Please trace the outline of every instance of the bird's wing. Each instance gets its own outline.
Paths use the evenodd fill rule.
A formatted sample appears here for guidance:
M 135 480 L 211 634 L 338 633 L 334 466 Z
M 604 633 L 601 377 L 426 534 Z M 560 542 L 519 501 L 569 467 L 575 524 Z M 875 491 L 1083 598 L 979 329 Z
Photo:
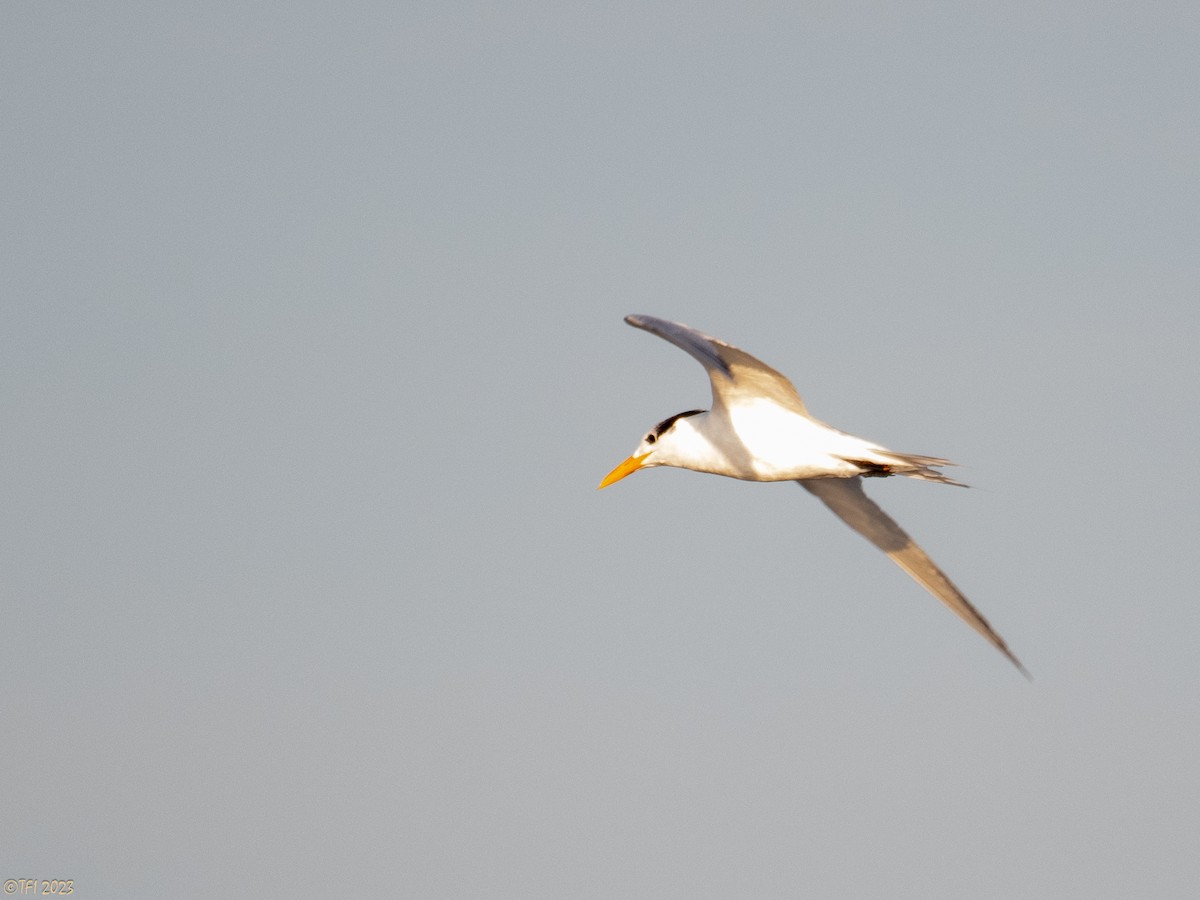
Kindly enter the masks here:
M 641 315 L 630 315 L 625 318 L 626 323 L 661 337 L 688 353 L 702 364 L 708 372 L 712 386 L 714 408 L 734 406 L 746 401 L 765 398 L 802 415 L 808 416 L 804 403 L 792 383 L 784 376 L 749 354 L 724 342 L 681 324 L 654 317 Z
M 803 487 L 816 496 L 847 524 L 884 552 L 914 579 L 984 637 L 1003 654 L 1029 679 L 1028 672 L 990 625 L 940 569 L 896 522 L 866 495 L 859 477 L 814 479 L 798 481 Z

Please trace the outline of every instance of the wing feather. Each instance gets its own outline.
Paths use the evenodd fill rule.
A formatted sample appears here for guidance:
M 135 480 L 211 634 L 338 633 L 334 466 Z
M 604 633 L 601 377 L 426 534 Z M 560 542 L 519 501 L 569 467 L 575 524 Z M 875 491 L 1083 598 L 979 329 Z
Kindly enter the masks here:
M 682 324 L 650 316 L 630 315 L 624 319 L 628 324 L 656 335 L 682 349 L 702 364 L 708 372 L 712 386 L 714 409 L 735 405 L 739 402 L 767 398 L 785 408 L 810 418 L 802 399 L 790 381 L 779 372 L 742 350 Z
M 1018 668 L 1028 678 L 1032 677 L 1000 636 L 942 571 L 899 525 L 865 494 L 860 477 L 804 480 L 797 482 L 817 497 L 848 525 L 880 549 L 915 580 L 984 637 Z

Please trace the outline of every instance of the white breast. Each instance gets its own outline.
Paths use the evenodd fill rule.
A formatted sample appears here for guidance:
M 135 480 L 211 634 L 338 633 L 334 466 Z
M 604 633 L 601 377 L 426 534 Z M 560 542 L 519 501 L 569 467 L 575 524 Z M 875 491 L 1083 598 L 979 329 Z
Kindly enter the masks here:
M 754 400 L 704 417 L 696 423 L 697 428 L 726 462 L 726 470 L 718 473 L 749 480 L 770 481 L 827 476 L 849 476 L 857 473 L 858 468 L 845 461 L 845 457 L 862 458 L 873 448 L 867 441 L 839 431 L 766 400 Z

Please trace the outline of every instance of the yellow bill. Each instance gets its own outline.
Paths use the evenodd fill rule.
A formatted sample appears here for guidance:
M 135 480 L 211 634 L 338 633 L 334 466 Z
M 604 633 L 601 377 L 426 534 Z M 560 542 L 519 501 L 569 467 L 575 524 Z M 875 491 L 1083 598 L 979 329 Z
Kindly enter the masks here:
M 643 466 L 643 461 L 651 454 L 645 454 L 632 456 L 626 459 L 615 468 L 602 480 L 597 489 L 602 489 L 622 479 L 636 471 Z

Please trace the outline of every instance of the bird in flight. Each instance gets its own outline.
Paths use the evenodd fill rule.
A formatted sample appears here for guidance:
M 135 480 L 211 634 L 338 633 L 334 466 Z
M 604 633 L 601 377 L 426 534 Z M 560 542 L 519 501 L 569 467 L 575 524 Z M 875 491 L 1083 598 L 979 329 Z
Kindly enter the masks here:
M 670 466 L 757 482 L 796 481 L 880 550 L 992 644 L 1026 676 L 1031 676 L 999 635 L 951 581 L 903 529 L 863 492 L 862 478 L 900 475 L 925 481 L 965 486 L 937 470 L 953 463 L 941 458 L 899 453 L 835 429 L 811 416 L 789 379 L 746 352 L 682 324 L 644 315 L 627 315 L 625 322 L 663 338 L 691 355 L 707 369 L 712 389 L 712 409 L 684 411 L 661 421 L 643 437 L 636 451 L 601 480 L 602 489 L 645 467 Z

